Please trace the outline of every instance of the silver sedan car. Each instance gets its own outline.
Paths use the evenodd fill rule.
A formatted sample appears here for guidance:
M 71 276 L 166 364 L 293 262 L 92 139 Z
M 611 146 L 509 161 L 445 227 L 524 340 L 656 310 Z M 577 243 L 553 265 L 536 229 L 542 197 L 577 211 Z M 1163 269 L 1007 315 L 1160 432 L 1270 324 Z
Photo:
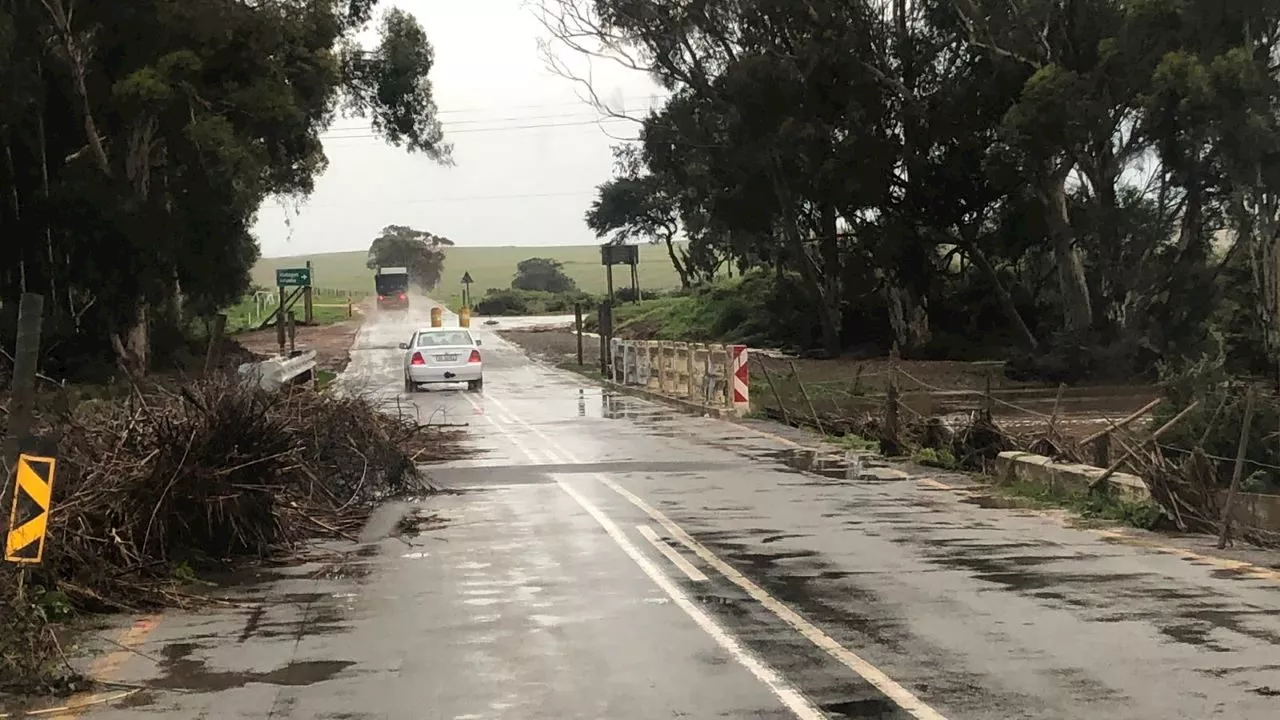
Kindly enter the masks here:
M 483 389 L 483 362 L 479 347 L 483 344 L 464 328 L 431 327 L 417 330 L 407 343 L 402 343 L 398 346 L 404 351 L 404 383 L 406 392 L 415 392 L 424 384 L 467 383 L 469 391 L 478 392 Z

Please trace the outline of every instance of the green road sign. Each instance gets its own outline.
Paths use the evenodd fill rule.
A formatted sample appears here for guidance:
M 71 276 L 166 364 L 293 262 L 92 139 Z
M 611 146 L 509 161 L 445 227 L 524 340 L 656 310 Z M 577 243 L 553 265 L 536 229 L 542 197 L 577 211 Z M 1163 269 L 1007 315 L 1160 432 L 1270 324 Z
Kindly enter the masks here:
M 311 268 L 283 268 L 276 270 L 276 285 L 282 287 L 311 287 Z

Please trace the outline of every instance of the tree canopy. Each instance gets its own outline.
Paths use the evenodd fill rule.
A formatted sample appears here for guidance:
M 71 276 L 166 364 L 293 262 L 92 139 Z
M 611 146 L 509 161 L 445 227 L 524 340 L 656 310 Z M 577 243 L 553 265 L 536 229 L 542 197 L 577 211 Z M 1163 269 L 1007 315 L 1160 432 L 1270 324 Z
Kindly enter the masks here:
M 371 245 L 368 254 L 367 267 L 371 269 L 379 267 L 407 267 L 409 274 L 410 283 L 426 292 L 433 290 L 439 283 L 442 277 L 445 257 L 444 248 L 453 246 L 453 242 L 446 238 L 405 226 L 391 225 L 385 227 Z
M 872 342 L 918 356 L 988 352 L 994 347 L 1021 354 L 1039 373 L 1061 375 L 1153 373 L 1158 361 L 1222 354 L 1248 369 L 1275 368 L 1280 360 L 1280 282 L 1277 278 L 1280 68 L 1273 61 L 1280 32 L 1280 6 L 1270 3 L 1221 4 L 1212 0 L 998 2 L 994 0 L 819 0 L 811 1 L 543 0 L 544 21 L 564 46 L 650 72 L 671 96 L 640 120 L 640 133 L 618 152 L 625 159 L 587 213 L 588 227 L 610 241 L 688 239 L 687 256 L 672 258 L 684 278 L 703 282 L 722 264 L 768 272 L 799 282 L 800 297 L 822 325 L 821 344 L 829 353 Z
M 218 0 L 86 2 L 82 0 L 17 1 L 0 5 L 0 238 L 0 292 L 10 332 L 17 295 L 28 290 L 46 295 L 46 337 L 56 365 L 60 347 L 89 361 L 114 358 L 131 373 L 148 369 L 152 330 L 181 326 L 191 316 L 208 315 L 237 300 L 249 285 L 248 272 L 260 252 L 250 231 L 261 203 L 272 197 L 306 197 L 326 165 L 320 137 L 340 111 L 368 119 L 386 141 L 447 164 L 451 149 L 442 136 L 428 78 L 434 56 L 422 27 L 405 11 L 387 8 L 377 20 L 377 41 L 366 48 L 355 39 L 375 21 L 376 0 L 272 0 L 254 3 Z M 69 368 L 84 365 L 62 357 Z
M 573 292 L 577 290 L 576 282 L 564 272 L 562 263 L 557 260 L 545 258 L 529 258 L 518 263 L 516 273 L 510 287 L 517 290 L 563 293 Z

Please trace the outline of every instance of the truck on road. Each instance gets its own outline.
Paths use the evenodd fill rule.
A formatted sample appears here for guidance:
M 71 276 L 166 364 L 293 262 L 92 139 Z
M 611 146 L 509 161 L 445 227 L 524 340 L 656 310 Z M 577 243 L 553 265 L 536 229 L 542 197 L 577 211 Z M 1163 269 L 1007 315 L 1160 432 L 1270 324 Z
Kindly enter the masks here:
M 409 288 L 409 275 L 407 267 L 378 267 L 375 272 L 375 288 L 377 295 L 377 310 L 407 310 L 409 306 L 408 294 Z

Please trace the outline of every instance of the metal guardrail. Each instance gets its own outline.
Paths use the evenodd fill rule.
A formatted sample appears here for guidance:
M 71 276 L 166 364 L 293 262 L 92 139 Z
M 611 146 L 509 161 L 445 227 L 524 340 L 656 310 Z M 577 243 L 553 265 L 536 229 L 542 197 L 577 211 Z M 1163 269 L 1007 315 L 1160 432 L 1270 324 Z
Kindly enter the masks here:
M 661 395 L 691 402 L 702 406 L 732 410 L 739 415 L 745 415 L 749 409 L 748 347 L 741 345 L 702 344 L 676 342 L 629 340 L 614 337 L 611 341 L 612 381 L 626 386 L 642 387 Z
M 274 392 L 287 385 L 313 381 L 315 376 L 316 360 L 316 351 L 304 351 L 292 357 L 277 356 L 260 362 L 240 364 L 237 371 L 242 383 L 260 388 L 269 392 Z

